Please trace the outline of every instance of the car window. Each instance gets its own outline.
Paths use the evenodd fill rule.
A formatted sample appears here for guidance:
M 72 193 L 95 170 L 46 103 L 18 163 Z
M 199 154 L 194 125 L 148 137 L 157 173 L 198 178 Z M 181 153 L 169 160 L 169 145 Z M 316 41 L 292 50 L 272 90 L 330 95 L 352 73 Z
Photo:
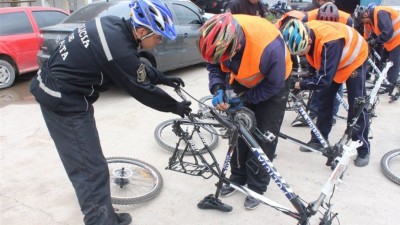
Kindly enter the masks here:
M 32 13 L 39 28 L 42 28 L 47 26 L 51 26 L 59 23 L 67 17 L 68 15 L 58 11 L 33 11 Z
M 64 22 L 65 23 L 80 23 L 95 19 L 97 17 L 101 17 L 111 15 L 120 17 L 129 18 L 130 14 L 130 9 L 127 4 L 126 2 L 121 3 L 115 2 L 109 2 L 111 3 L 103 4 L 90 4 L 84 7 L 83 7 L 76 11 L 67 18 Z
M 177 21 L 179 25 L 200 24 L 201 24 L 201 21 L 198 15 L 192 10 L 187 7 L 180 4 L 173 4 L 172 6 L 174 11 L 175 11 Z
M 29 20 L 25 12 L 16 12 L 18 13 L 14 13 L 0 14 L 0 19 L 1 23 L 0 28 L 0 35 L 25 34 L 23 33 L 33 33 L 33 30 Z

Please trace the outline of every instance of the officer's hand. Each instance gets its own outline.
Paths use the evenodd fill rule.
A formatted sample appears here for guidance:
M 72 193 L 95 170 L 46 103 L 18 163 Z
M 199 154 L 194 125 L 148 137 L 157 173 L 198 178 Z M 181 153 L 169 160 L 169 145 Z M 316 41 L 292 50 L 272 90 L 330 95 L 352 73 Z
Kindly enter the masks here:
M 176 112 L 174 113 L 182 117 L 183 119 L 186 114 L 187 117 L 192 110 L 190 107 L 191 103 L 190 101 L 181 101 L 183 102 L 178 102 L 176 108 Z
M 164 77 L 160 82 L 160 84 L 163 84 L 168 86 L 173 87 L 175 88 L 180 86 L 184 87 L 185 85 L 182 79 L 177 77 Z
M 244 99 L 239 97 L 234 98 L 230 99 L 228 103 L 229 103 L 230 107 L 229 108 L 230 110 L 234 110 L 239 109 L 239 108 L 244 107 L 245 103 Z
M 213 106 L 219 110 L 224 111 L 228 109 L 229 107 L 228 103 L 227 102 L 227 97 L 224 90 L 222 89 L 217 89 L 219 90 L 215 91 L 214 96 L 212 100 L 212 102 Z

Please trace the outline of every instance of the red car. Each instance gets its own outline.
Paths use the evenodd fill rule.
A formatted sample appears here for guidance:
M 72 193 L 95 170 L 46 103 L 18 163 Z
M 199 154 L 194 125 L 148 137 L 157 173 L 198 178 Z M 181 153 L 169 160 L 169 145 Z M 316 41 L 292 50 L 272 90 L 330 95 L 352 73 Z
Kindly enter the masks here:
M 48 26 L 54 25 L 60 23 L 70 14 L 60 9 L 49 7 L 9 7 L 7 8 L 0 8 L 0 19 L 1 23 L 0 28 L 0 89 L 9 87 L 13 84 L 16 75 L 18 75 L 33 71 L 38 70 L 38 64 L 36 59 L 36 55 L 39 49 L 39 29 Z

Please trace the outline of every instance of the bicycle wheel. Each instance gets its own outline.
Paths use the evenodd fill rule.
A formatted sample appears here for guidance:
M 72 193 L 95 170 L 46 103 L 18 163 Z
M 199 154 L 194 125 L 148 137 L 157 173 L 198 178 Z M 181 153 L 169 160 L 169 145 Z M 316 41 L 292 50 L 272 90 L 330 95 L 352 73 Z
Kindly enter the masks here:
M 110 182 L 111 200 L 113 204 L 117 204 L 124 205 L 141 203 L 154 198 L 159 194 L 163 185 L 163 180 L 159 171 L 151 165 L 145 162 L 136 159 L 124 157 L 111 157 L 106 159 L 108 164 L 110 177 Z
M 163 122 L 158 125 L 155 129 L 154 134 L 156 142 L 163 148 L 173 153 L 176 147 L 176 143 L 179 141 L 179 137 L 174 134 L 173 130 L 173 126 L 175 119 L 171 119 Z M 218 138 L 217 131 L 213 127 L 209 126 L 201 126 L 200 131 L 203 135 L 205 141 L 211 150 L 217 146 Z M 207 150 L 202 143 L 200 138 L 197 134 L 193 134 L 192 140 L 196 146 L 203 146 L 203 148 L 199 149 L 199 153 L 204 154 Z M 186 121 L 189 123 L 181 124 L 182 129 L 190 134 L 194 130 L 194 125 L 189 122 L 190 121 L 185 119 L 182 121 Z M 179 151 L 183 151 L 186 145 L 182 144 L 179 147 Z M 188 151 L 184 154 L 192 155 L 193 153 L 190 151 Z
M 213 96 L 211 95 L 207 95 L 209 96 L 205 96 L 201 98 L 197 101 L 199 101 L 199 109 L 201 110 L 205 110 L 206 108 L 206 106 L 213 106 L 212 103 Z
M 400 149 L 396 149 L 386 153 L 382 158 L 380 163 L 381 167 L 381 169 L 384 175 L 395 183 L 400 185 Z

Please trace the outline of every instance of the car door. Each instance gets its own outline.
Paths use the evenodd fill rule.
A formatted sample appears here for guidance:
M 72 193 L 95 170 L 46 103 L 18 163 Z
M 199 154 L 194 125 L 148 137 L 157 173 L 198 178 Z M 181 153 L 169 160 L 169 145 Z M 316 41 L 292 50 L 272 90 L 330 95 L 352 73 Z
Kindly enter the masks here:
M 34 30 L 28 16 L 24 10 L 20 12 L 16 12 L 1 14 L 0 16 L 1 26 L 0 33 L 2 41 L 10 56 L 13 57 L 18 67 L 20 73 L 33 70 L 37 68 L 36 55 L 38 48 L 38 39 L 37 34 L 34 33 Z
M 202 62 L 201 56 L 198 50 L 197 45 L 198 34 L 199 30 L 203 23 L 202 18 L 200 14 L 201 9 L 194 4 L 190 2 L 180 2 L 178 3 L 173 3 L 172 6 L 176 16 L 177 24 L 179 28 L 180 32 L 179 37 L 183 42 L 181 51 L 182 53 L 182 61 L 181 59 L 183 65 L 190 65 L 196 63 Z

